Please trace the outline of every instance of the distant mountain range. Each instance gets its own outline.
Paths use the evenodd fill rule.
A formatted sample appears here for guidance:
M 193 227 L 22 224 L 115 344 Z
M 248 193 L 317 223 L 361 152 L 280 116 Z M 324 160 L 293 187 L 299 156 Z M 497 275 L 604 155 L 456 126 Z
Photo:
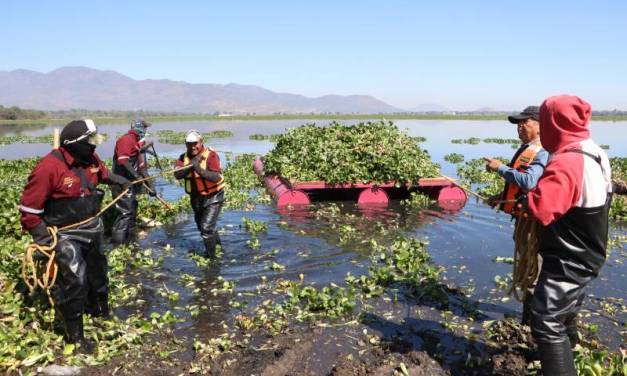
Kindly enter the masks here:
M 425 112 L 448 112 L 452 111 L 448 108 L 444 106 L 434 103 L 425 103 L 409 109 L 406 111 L 412 112 L 416 112 L 420 113 Z
M 45 110 L 66 110 L 75 109 L 98 110 L 135 110 L 193 113 L 255 113 L 259 114 L 286 113 L 385 113 L 404 111 L 371 96 L 361 95 L 342 96 L 338 95 L 329 95 L 313 98 L 300 95 L 274 92 L 257 86 L 232 84 L 191 84 L 186 82 L 167 80 L 136 80 L 114 71 L 105 71 L 82 67 L 63 67 L 47 73 L 42 73 L 28 70 L 0 71 L 0 105 Z

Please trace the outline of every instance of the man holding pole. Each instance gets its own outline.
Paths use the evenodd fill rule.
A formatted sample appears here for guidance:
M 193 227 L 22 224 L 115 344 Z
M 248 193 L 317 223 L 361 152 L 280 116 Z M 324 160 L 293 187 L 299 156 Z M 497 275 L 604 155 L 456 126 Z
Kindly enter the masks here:
M 224 199 L 224 179 L 222 175 L 219 157 L 217 153 L 203 144 L 203 137 L 199 132 L 192 130 L 187 133 L 185 141 L 187 151 L 180 156 L 176 163 L 177 168 L 188 166 L 189 168 L 180 170 L 174 173 L 175 178 L 184 180 L 185 192 L 190 195 L 191 205 L 194 211 L 195 221 L 203 239 L 207 257 L 215 257 L 216 248 L 220 243 L 220 239 L 216 229 L 217 221 Z
M 82 352 L 91 352 L 94 344 L 84 339 L 82 314 L 86 311 L 94 316 L 109 317 L 108 294 L 107 261 L 103 246 L 103 226 L 101 218 L 95 215 L 99 212 L 103 192 L 95 187 L 101 183 L 120 186 L 120 191 L 130 186 L 131 182 L 121 176 L 108 172 L 95 151 L 98 136 L 96 126 L 91 119 L 71 121 L 63 129 L 60 136 L 60 146 L 44 157 L 33 170 L 24 189 L 19 206 L 22 227 L 29 231 L 38 247 L 52 247 L 57 275 L 55 284 L 51 289 L 51 295 L 64 321 L 67 343 L 80 343 Z
M 115 147 L 113 159 L 113 172 L 122 176 L 132 181 L 142 178 L 148 177 L 147 167 L 145 155 L 146 150 L 153 144 L 145 141 L 146 132 L 150 124 L 140 118 L 132 122 L 130 131 L 117 140 Z M 137 185 L 130 190 L 123 198 L 116 203 L 117 216 L 112 227 L 112 242 L 115 244 L 123 244 L 128 242 L 135 232 L 135 227 L 138 203 L 136 197 L 142 190 L 142 186 Z M 151 196 L 156 196 L 155 186 L 150 179 L 143 185 Z M 114 197 L 122 192 L 116 188 L 111 190 Z

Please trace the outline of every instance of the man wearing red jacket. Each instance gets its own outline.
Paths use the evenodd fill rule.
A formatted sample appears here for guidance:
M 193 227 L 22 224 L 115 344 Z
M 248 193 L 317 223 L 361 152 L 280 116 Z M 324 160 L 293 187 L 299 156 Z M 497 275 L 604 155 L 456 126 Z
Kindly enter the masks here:
M 538 346 L 544 375 L 575 375 L 572 350 L 578 339 L 576 318 L 584 297 L 584 287 L 596 277 L 605 261 L 608 232 L 608 214 L 612 191 L 611 169 L 607 155 L 597 144 L 590 139 L 588 125 L 591 115 L 591 105 L 576 96 L 557 96 L 546 99 L 540 109 L 540 129 L 542 145 L 551 155 L 543 176 L 539 181 L 535 190 L 528 193 L 527 200 L 528 211 L 543 225 L 539 236 L 539 251 L 543 259 L 540 273 L 531 304 L 531 329 Z
M 204 145 L 202 135 L 194 129 L 187 133 L 185 140 L 187 151 L 180 156 L 176 163 L 176 167 L 190 166 L 186 169 L 175 172 L 174 176 L 180 180 L 184 180 L 184 189 L 190 196 L 191 205 L 195 216 L 195 221 L 203 239 L 207 257 L 215 257 L 216 247 L 221 244 L 216 227 L 218 217 L 224 201 L 224 179 L 222 175 L 219 157 L 217 153 Z
M 145 140 L 146 132 L 150 124 L 142 119 L 138 119 L 131 124 L 131 129 L 124 135 L 117 140 L 115 147 L 113 159 L 113 172 L 126 178 L 132 181 L 149 176 L 147 170 L 145 150 L 153 144 Z M 117 213 L 116 218 L 112 227 L 112 243 L 119 244 L 127 243 L 134 234 L 138 203 L 136 196 L 142 191 L 142 187 L 138 184 L 133 187 L 124 197 L 117 202 L 115 206 Z M 150 179 L 146 184 L 148 188 L 148 193 L 153 196 L 156 194 L 153 183 Z M 115 197 L 123 191 L 118 188 L 112 188 L 112 193 Z
M 37 244 L 46 245 L 51 241 L 47 227 L 52 226 L 62 227 L 88 219 L 98 213 L 103 195 L 102 191 L 95 187 L 101 183 L 129 186 L 130 182 L 125 178 L 108 172 L 95 151 L 97 130 L 93 121 L 88 119 L 72 121 L 63 128 L 60 136 L 61 146 L 44 157 L 34 168 L 23 191 L 20 203 L 21 222 L 24 229 L 28 230 Z M 56 282 L 51 292 L 54 300 L 64 320 L 66 329 L 66 340 L 70 343 L 80 343 L 82 351 L 90 352 L 94 345 L 84 339 L 82 315 L 86 308 L 91 315 L 109 317 L 108 294 L 107 263 L 103 247 L 103 224 L 99 216 L 86 223 L 74 228 L 58 232 L 55 260 L 58 272 Z

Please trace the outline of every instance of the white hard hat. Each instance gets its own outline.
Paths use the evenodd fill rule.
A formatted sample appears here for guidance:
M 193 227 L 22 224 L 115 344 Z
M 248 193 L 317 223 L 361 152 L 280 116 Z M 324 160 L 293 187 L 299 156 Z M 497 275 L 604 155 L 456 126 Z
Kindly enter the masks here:
M 191 130 L 187 132 L 185 140 L 186 143 L 192 143 L 202 141 L 202 136 L 198 131 L 194 130 Z

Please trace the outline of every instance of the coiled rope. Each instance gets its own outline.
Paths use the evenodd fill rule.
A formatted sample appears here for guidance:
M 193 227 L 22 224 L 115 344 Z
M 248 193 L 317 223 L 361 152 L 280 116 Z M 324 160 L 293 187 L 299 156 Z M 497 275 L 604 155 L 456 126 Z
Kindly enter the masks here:
M 51 290 L 56 281 L 57 275 L 57 269 L 55 261 L 56 249 L 58 242 L 58 235 L 59 231 L 69 230 L 80 226 L 89 222 L 98 217 L 118 202 L 131 189 L 129 187 L 125 189 L 95 215 L 78 222 L 58 228 L 54 226 L 47 227 L 51 240 L 50 244 L 46 245 L 41 245 L 33 242 L 28 244 L 25 248 L 22 264 L 22 277 L 31 294 L 39 287 L 45 291 L 48 297 L 50 303 L 54 308 L 54 302 L 51 294 Z M 133 181 L 131 185 L 139 184 L 162 175 L 175 173 L 175 172 L 190 168 L 192 166 L 185 166 L 161 172 L 154 175 Z
M 525 211 L 522 211 L 516 223 L 514 234 L 515 246 L 513 270 L 512 285 L 508 294 L 512 294 L 518 301 L 523 302 L 535 284 L 539 273 L 538 244 L 540 226 L 534 218 Z
M 537 221 L 519 205 L 518 210 L 519 214 L 516 224 L 514 232 L 515 247 L 512 282 L 508 295 L 513 295 L 518 301 L 523 302 L 535 284 L 538 277 L 540 267 L 538 256 L 538 234 L 540 227 Z M 455 179 L 442 175 L 447 180 L 463 189 L 467 192 L 488 203 L 488 198 L 484 197 L 467 187 L 456 182 Z M 517 200 L 494 200 L 498 211 L 499 204 L 514 203 Z

